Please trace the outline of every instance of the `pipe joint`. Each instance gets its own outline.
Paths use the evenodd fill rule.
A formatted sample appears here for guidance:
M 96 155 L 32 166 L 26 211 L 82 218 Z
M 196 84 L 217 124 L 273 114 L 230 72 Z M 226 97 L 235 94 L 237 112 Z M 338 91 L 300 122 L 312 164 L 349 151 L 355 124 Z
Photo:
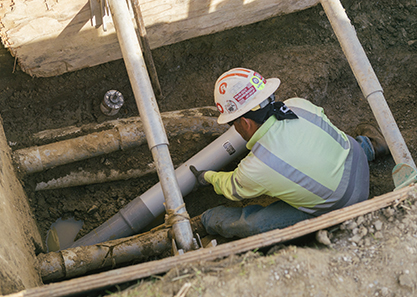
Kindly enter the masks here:
M 157 149 L 160 148 L 167 147 L 169 146 L 169 142 L 168 139 L 164 140 L 162 138 L 159 142 L 155 142 L 151 143 L 153 144 L 149 143 L 149 148 L 151 151 L 155 149 L 159 150 Z
M 383 94 L 383 90 L 381 88 L 380 90 L 376 90 L 371 92 L 367 95 L 366 94 L 366 99 L 367 101 L 369 97 L 375 94 L 380 92 L 381 93 Z

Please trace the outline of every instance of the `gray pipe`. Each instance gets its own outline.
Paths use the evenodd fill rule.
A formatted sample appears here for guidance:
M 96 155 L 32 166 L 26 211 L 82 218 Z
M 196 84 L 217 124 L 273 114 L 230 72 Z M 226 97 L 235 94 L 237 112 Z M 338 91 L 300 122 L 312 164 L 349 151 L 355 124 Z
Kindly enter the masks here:
M 113 239 L 125 237 L 137 233 L 165 211 L 163 204 L 165 199 L 159 182 L 143 194 L 137 197 L 124 207 L 115 215 L 103 224 L 75 242 L 71 247 L 84 246 L 91 245 Z M 246 151 L 245 142 L 242 137 L 238 134 L 233 125 L 231 128 L 206 147 L 175 170 L 176 176 L 180 186 L 182 194 L 185 196 L 191 192 L 195 185 L 196 179 L 188 167 L 193 164 L 198 170 L 218 170 Z
M 149 146 L 155 161 L 157 171 L 165 198 L 167 210 L 175 210 L 176 219 L 173 223 L 173 228 L 175 235 L 175 239 L 179 249 L 189 252 L 193 247 L 193 236 L 189 220 L 184 217 L 178 216 L 186 214 L 186 211 L 178 182 L 175 175 L 174 169 L 168 148 L 168 140 L 166 136 L 155 97 L 140 46 L 136 33 L 134 23 L 129 12 L 126 1 L 114 0 L 108 0 L 121 50 L 136 101 L 144 126 Z
M 401 134 L 393 116 L 383 95 L 383 90 L 361 45 L 356 35 L 355 30 L 346 14 L 342 5 L 339 0 L 322 0 L 320 1 L 336 35 L 353 72 L 358 82 L 365 97 L 368 101 L 386 141 L 396 164 L 404 163 L 416 168 L 414 161 Z

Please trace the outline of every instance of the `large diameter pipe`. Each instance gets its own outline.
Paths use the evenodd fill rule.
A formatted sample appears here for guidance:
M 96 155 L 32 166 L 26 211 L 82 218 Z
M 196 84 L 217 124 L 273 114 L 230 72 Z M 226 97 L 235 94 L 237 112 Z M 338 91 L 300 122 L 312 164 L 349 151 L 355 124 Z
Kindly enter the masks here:
M 129 12 L 126 1 L 114 0 L 108 0 L 113 19 L 122 54 L 135 98 L 144 126 L 149 146 L 155 161 L 157 171 L 165 198 L 167 210 L 175 210 L 176 219 L 173 223 L 173 227 L 176 242 L 179 248 L 189 252 L 193 247 L 193 236 L 189 220 L 185 217 L 186 211 L 178 182 L 175 175 L 174 168 L 168 149 L 168 140 L 166 136 L 153 90 L 136 33 L 134 23 Z
M 330 22 L 345 55 L 365 97 L 368 101 L 383 135 L 386 140 L 394 160 L 397 164 L 404 163 L 416 168 L 414 161 L 401 134 L 387 103 L 383 95 L 383 90 L 361 45 L 358 39 L 354 28 L 351 24 L 349 19 L 342 5 L 339 0 L 320 0 L 322 6 Z
M 165 199 L 159 182 L 143 194 L 137 197 L 106 222 L 75 242 L 71 247 L 91 245 L 113 239 L 120 238 L 136 234 L 150 223 L 165 211 L 163 204 Z M 238 134 L 233 125 L 229 130 L 220 136 L 205 148 L 176 169 L 175 173 L 181 189 L 182 195 L 187 196 L 193 189 L 197 180 L 188 167 L 193 164 L 199 170 L 218 170 L 239 156 L 246 151 L 245 140 Z

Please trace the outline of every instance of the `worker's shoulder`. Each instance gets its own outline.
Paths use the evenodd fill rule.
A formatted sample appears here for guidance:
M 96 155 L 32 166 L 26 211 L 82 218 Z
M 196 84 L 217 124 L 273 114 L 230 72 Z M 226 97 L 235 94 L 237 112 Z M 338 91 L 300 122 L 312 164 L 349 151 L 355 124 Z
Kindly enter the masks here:
M 290 98 L 284 101 L 284 104 L 288 106 L 288 107 L 292 106 L 297 107 L 307 107 L 311 106 L 311 107 L 315 106 L 313 103 L 306 99 L 297 97 L 292 97 L 294 98 Z
M 295 109 L 297 108 L 309 111 L 313 113 L 319 114 L 323 112 L 322 108 L 314 104 L 308 100 L 303 98 L 293 97 L 295 98 L 291 98 L 284 101 L 284 104 L 291 109 Z

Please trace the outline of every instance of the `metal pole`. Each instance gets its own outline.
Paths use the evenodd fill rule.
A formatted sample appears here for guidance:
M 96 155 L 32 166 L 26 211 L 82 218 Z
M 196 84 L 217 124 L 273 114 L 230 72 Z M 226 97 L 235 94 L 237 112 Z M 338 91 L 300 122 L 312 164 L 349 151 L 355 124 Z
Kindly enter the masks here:
M 164 98 L 162 92 L 157 73 L 153 59 L 146 30 L 141 11 L 139 1 L 137 0 L 130 0 L 132 4 L 132 9 L 134 13 L 136 22 L 137 24 L 140 37 L 140 41 L 142 41 L 141 45 L 143 46 L 144 52 L 143 51 L 145 61 L 148 67 L 148 72 L 156 94 L 157 99 L 160 100 Z
M 178 247 L 186 251 L 191 250 L 193 246 L 193 236 L 189 220 L 184 217 L 186 211 L 178 182 L 175 175 L 174 169 L 168 148 L 168 140 L 164 128 L 150 80 L 143 57 L 141 48 L 135 30 L 133 21 L 128 9 L 126 1 L 122 0 L 109 0 L 109 4 L 118 38 L 122 54 L 142 121 L 149 146 L 155 161 L 157 171 L 165 198 L 167 211 L 176 209 L 177 219 L 173 225 L 173 229 Z
M 365 97 L 368 101 L 380 128 L 386 140 L 394 160 L 398 164 L 405 163 L 416 169 L 415 164 L 384 97 L 383 90 L 361 45 L 356 35 L 355 29 L 351 24 L 349 19 L 342 5 L 339 0 L 320 0 L 323 8 L 329 20 L 343 50 L 345 55 Z

